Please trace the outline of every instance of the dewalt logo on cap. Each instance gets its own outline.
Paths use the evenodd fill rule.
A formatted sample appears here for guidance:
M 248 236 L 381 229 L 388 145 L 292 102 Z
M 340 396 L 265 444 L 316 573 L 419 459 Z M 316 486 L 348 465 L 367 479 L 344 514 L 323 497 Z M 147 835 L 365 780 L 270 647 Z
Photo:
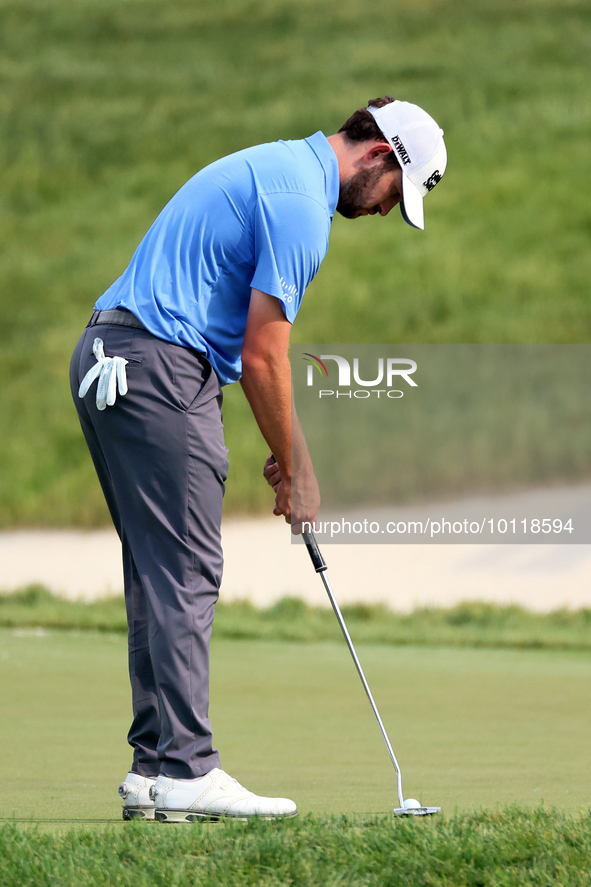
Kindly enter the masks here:
M 403 143 L 398 135 L 395 135 L 392 139 L 392 143 L 395 147 L 400 156 L 402 160 L 404 165 L 410 164 L 412 162 L 410 157 Z

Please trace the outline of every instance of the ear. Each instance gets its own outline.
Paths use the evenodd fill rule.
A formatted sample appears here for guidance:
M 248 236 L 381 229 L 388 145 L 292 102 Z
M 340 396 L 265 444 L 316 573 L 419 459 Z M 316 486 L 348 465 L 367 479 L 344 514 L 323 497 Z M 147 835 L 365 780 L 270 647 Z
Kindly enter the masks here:
M 361 158 L 362 164 L 369 167 L 377 164 L 381 164 L 387 155 L 391 153 L 393 149 L 387 142 L 372 142 L 370 146 Z

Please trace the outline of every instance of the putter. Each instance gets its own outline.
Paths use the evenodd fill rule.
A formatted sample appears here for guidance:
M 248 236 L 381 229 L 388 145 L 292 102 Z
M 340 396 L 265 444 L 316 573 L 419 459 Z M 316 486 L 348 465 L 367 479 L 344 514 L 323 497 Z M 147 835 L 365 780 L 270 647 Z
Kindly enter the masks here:
M 327 566 L 321 553 L 313 532 L 311 530 L 301 533 L 316 572 L 320 574 L 334 612 L 349 649 L 365 691 L 380 729 L 396 773 L 398 798 L 400 806 L 393 809 L 394 815 L 402 815 L 425 816 L 441 812 L 441 807 L 422 807 L 419 802 L 413 799 L 404 800 L 401 770 L 371 692 L 339 606 L 336 600 L 329 581 L 326 575 Z

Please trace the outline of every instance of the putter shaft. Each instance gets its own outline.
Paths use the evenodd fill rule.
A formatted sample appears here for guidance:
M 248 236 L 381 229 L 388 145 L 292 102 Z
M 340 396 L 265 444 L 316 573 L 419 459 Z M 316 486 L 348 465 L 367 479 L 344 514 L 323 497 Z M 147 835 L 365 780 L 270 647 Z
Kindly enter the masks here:
M 355 649 L 339 606 L 336 600 L 326 573 L 327 567 L 312 531 L 304 531 L 302 535 L 316 572 L 320 574 L 331 604 L 355 665 L 383 737 L 395 770 L 397 778 L 397 789 L 400 806 L 404 807 L 401 770 L 384 726 Z

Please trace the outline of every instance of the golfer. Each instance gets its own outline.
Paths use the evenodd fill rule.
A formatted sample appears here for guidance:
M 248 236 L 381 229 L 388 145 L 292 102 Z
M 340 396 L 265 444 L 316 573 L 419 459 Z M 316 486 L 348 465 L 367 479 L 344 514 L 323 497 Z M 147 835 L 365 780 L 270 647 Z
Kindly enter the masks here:
M 321 498 L 301 430 L 291 407 L 291 381 L 288 348 L 291 329 L 307 287 L 326 255 L 334 210 L 349 219 L 376 214 L 386 216 L 398 204 L 407 223 L 423 229 L 423 199 L 445 173 L 446 153 L 440 126 L 418 106 L 386 96 L 355 112 L 334 136 L 318 132 L 306 139 L 259 145 L 222 158 L 200 171 L 179 190 L 153 223 L 121 277 L 101 296 L 73 355 L 70 382 L 80 421 L 115 526 L 122 542 L 133 714 L 128 740 L 133 749 L 133 765 L 119 789 L 124 817 L 179 821 L 224 817 L 276 817 L 297 815 L 294 801 L 254 795 L 221 769 L 209 722 L 209 646 L 223 563 L 220 536 L 222 501 L 228 465 L 222 422 L 222 387 L 239 380 L 270 452 L 263 473 L 275 492 L 274 510 L 299 532 L 303 521 L 315 522 Z M 292 461 L 297 468 L 297 490 L 292 487 Z

